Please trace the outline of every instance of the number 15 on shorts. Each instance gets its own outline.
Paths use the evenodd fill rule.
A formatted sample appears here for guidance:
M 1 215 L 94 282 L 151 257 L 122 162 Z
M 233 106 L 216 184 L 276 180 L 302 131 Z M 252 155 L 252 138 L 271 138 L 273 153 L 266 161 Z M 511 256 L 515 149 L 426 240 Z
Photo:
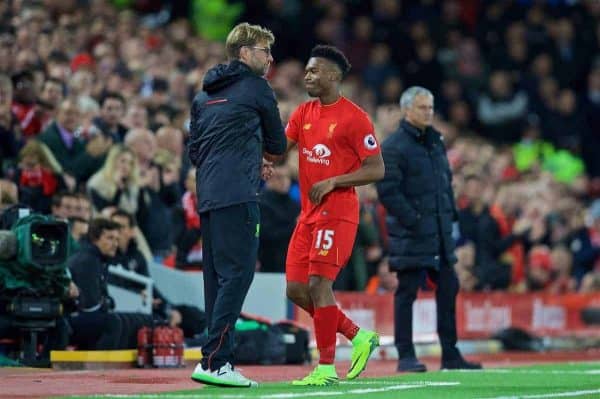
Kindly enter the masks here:
M 332 249 L 335 230 L 321 229 L 317 231 L 315 244 L 315 248 L 320 250 L 319 255 L 327 256 L 328 249 Z

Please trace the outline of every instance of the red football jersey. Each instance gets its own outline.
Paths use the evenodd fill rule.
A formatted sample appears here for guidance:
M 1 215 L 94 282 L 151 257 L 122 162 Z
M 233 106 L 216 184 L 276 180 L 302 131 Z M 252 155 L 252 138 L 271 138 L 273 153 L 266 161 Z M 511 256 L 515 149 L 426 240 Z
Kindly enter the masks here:
M 350 173 L 360 168 L 362 162 L 366 157 L 380 153 L 379 145 L 376 139 L 373 125 L 368 115 L 361 108 L 342 96 L 337 102 L 329 105 L 322 105 L 318 99 L 301 104 L 290 117 L 286 130 L 287 137 L 297 143 L 299 155 L 299 180 L 301 195 L 301 211 L 300 220 L 306 223 L 313 223 L 320 220 L 329 219 L 346 220 L 357 224 L 359 219 L 359 202 L 354 187 L 336 189 L 325 196 L 321 204 L 317 206 L 310 201 L 308 194 L 315 183 L 331 177 Z

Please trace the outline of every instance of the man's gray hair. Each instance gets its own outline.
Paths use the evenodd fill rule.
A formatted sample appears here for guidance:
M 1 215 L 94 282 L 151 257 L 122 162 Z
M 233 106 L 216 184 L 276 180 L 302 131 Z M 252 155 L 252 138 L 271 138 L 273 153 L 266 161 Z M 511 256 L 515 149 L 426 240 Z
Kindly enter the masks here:
M 412 86 L 404 91 L 400 99 L 400 104 L 401 108 L 409 108 L 413 103 L 416 96 L 420 95 L 424 95 L 434 98 L 433 94 L 427 89 L 423 87 L 419 86 Z

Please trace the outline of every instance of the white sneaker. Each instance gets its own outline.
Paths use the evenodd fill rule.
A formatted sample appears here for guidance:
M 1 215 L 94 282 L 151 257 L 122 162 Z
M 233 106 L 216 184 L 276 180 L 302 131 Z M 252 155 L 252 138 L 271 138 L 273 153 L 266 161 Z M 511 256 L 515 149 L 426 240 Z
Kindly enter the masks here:
M 212 385 L 224 387 L 257 387 L 258 383 L 245 377 L 240 373 L 234 369 L 230 363 L 227 363 L 217 370 L 212 371 L 204 369 L 200 363 L 197 364 L 191 377 L 194 381 L 208 385 Z

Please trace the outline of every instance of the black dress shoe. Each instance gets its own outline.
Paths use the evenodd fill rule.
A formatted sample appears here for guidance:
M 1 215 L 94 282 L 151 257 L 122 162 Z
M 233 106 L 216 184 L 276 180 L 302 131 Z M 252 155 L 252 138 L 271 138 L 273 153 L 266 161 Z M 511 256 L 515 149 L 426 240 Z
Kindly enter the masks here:
M 480 363 L 468 362 L 464 358 L 460 357 L 460 358 L 449 360 L 442 361 L 441 369 L 462 369 L 471 370 L 482 369 L 482 365 Z
M 399 360 L 398 365 L 397 371 L 402 372 L 424 372 L 427 370 L 425 365 L 421 363 L 415 358 L 411 357 L 412 358 L 403 358 Z

